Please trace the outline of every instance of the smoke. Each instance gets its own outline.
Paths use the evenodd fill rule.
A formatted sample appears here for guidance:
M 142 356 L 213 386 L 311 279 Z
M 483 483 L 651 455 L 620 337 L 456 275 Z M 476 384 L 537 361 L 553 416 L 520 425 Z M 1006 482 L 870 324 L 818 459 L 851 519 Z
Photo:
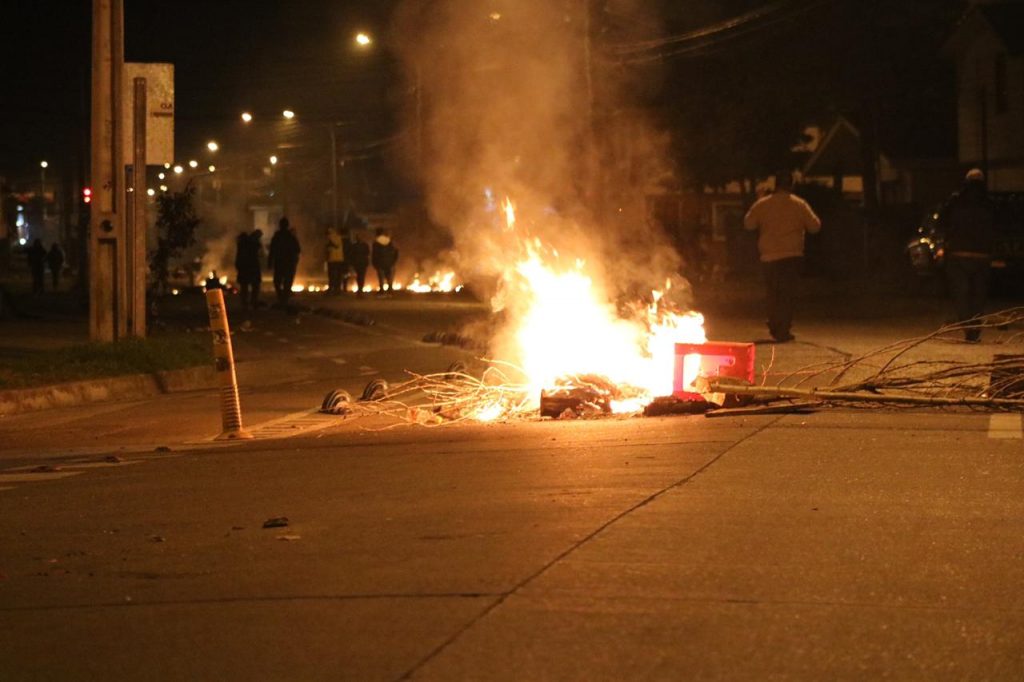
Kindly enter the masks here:
M 639 110 L 636 99 L 657 81 L 639 81 L 611 58 L 603 30 L 614 22 L 616 40 L 628 39 L 634 29 L 650 39 L 654 20 L 637 0 L 607 2 L 588 10 L 586 0 L 512 0 L 483 5 L 475 0 L 407 0 L 396 13 L 395 37 L 412 90 L 418 90 L 417 103 L 409 106 L 408 127 L 418 143 L 419 174 L 431 220 L 451 230 L 462 274 L 479 286 L 508 265 L 509 253 L 501 235 L 503 222 L 500 202 L 508 195 L 516 204 L 518 218 L 528 231 L 567 256 L 587 259 L 589 271 L 615 295 L 657 288 L 678 271 L 679 259 L 665 235 L 647 219 L 644 197 L 649 186 L 672 169 L 666 155 L 668 137 L 655 131 Z

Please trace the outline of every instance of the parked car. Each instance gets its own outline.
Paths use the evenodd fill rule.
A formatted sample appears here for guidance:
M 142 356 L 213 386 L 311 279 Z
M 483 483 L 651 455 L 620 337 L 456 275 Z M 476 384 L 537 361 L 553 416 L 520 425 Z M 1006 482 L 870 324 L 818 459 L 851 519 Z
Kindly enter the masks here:
M 995 208 L 996 239 L 992 263 L 993 268 L 1001 273 L 1017 275 L 1024 275 L 1024 192 L 989 192 Z M 941 206 L 928 211 L 923 217 L 912 240 L 905 246 L 912 269 L 919 275 L 927 276 L 939 273 L 943 269 L 945 238 L 942 227 Z

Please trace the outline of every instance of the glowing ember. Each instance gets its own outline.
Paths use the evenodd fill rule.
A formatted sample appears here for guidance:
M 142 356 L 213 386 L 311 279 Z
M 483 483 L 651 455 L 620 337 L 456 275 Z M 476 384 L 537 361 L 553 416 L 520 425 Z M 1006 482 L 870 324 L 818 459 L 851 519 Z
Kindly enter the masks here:
M 575 377 L 601 377 L 615 386 L 615 394 L 607 397 L 612 413 L 638 412 L 655 397 L 672 394 L 676 343 L 705 343 L 702 314 L 673 310 L 661 291 L 653 291 L 649 304 L 634 306 L 625 316 L 619 312 L 608 291 L 589 275 L 584 260 L 574 258 L 571 266 L 563 266 L 557 252 L 544 246 L 539 240 L 516 234 L 521 256 L 503 273 L 500 291 L 492 303 L 495 310 L 503 311 L 508 321 L 495 349 L 499 358 L 521 369 L 530 403 L 539 404 L 541 391 L 571 387 Z M 696 362 L 687 358 L 684 373 L 685 386 L 696 379 L 700 356 L 694 356 Z M 503 204 L 508 232 L 516 231 L 515 212 L 511 200 Z M 478 419 L 491 415 L 492 406 L 474 416 Z

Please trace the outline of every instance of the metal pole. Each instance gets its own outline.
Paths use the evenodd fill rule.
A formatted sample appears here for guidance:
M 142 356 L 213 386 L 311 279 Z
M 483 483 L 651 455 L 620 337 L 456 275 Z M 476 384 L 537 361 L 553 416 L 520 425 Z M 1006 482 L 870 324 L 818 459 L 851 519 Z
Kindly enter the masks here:
M 41 178 L 40 193 L 42 208 L 43 223 L 45 224 L 48 218 L 48 211 L 45 194 L 46 180 L 46 167 L 41 165 L 40 174 Z
M 133 80 L 133 174 L 132 211 L 130 217 L 130 229 L 126 233 L 125 249 L 128 263 L 127 272 L 129 291 L 129 334 L 139 338 L 146 337 L 146 253 L 147 223 L 146 208 L 147 204 L 146 183 L 146 141 L 148 113 L 146 79 L 140 77 Z
M 332 221 L 333 229 L 337 234 L 339 229 L 338 214 L 338 166 L 336 138 L 336 123 L 331 123 L 329 128 L 331 147 L 331 166 L 332 188 Z
M 416 154 L 417 170 L 422 176 L 423 170 L 423 109 L 422 86 L 422 70 L 418 59 L 415 66 L 415 77 L 416 79 L 415 88 L 416 130 Z

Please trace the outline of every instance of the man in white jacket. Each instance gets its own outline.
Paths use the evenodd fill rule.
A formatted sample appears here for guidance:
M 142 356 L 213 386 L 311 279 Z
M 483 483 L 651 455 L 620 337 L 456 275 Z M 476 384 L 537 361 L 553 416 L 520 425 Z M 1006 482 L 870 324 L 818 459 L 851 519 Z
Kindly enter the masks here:
M 804 252 L 805 233 L 818 233 L 821 227 L 820 220 L 806 202 L 792 193 L 793 176 L 786 171 L 776 175 L 776 192 L 755 202 L 744 218 L 744 228 L 759 231 L 758 248 L 765 275 L 767 318 L 769 332 L 774 340 L 781 343 L 794 340 L 791 330 L 794 305 Z

